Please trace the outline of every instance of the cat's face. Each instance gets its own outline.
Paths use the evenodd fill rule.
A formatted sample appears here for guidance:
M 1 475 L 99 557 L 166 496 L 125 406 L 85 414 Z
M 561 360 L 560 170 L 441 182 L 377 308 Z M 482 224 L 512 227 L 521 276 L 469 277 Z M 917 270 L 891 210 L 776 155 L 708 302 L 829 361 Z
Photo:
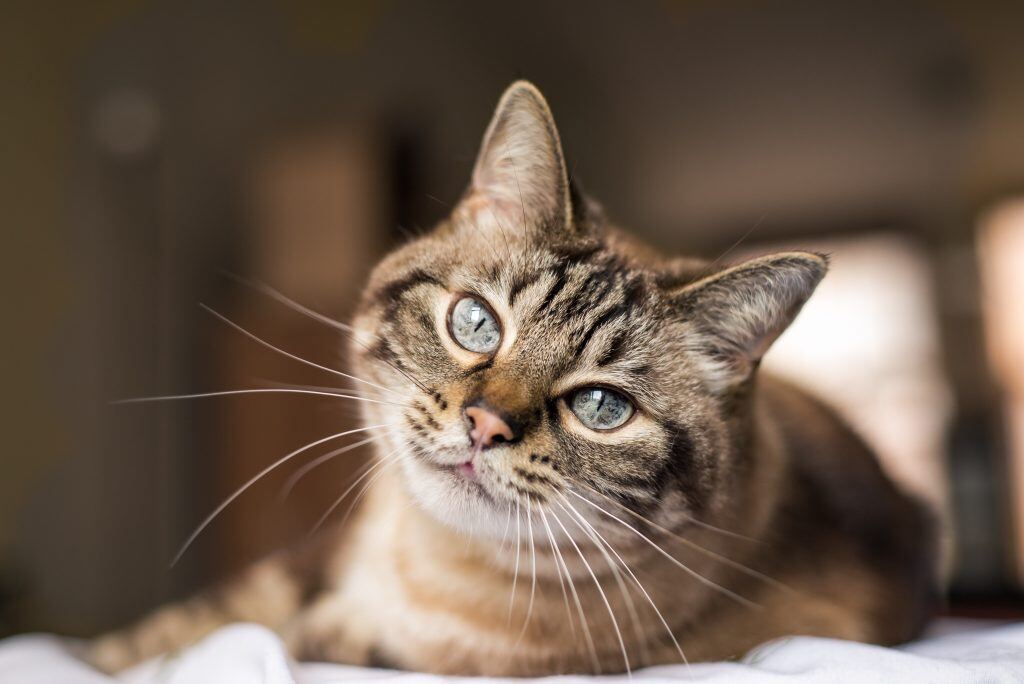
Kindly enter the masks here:
M 386 427 L 391 449 L 417 502 L 440 520 L 461 529 L 503 535 L 512 512 L 547 511 L 564 521 L 585 506 L 581 496 L 615 512 L 609 499 L 651 516 L 704 512 L 728 498 L 738 426 L 733 395 L 747 382 L 766 346 L 784 329 L 826 270 L 823 258 L 791 252 L 710 274 L 688 263 L 642 259 L 572 200 L 559 142 L 546 103 L 532 86 L 517 83 L 505 94 L 487 134 L 468 193 L 449 219 L 431 234 L 401 248 L 376 268 L 356 321 L 357 341 L 351 348 L 361 372 L 381 387 L 367 418 Z

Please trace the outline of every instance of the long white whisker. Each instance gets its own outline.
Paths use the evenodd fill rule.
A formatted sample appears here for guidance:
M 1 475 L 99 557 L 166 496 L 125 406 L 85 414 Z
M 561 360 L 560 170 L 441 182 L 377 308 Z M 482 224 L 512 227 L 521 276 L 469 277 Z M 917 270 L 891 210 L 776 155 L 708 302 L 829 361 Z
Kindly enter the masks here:
M 545 532 L 552 552 L 552 556 L 555 561 L 556 570 L 561 590 L 570 628 L 575 642 L 576 632 L 575 623 L 569 603 L 568 594 L 566 588 L 561 566 L 557 558 L 557 551 L 555 546 L 555 542 L 549 528 L 545 524 Z M 539 504 L 538 509 L 543 517 L 543 506 Z
M 584 634 L 585 642 L 596 674 L 601 674 L 601 669 L 600 663 L 586 616 L 571 574 L 558 546 L 553 540 L 552 545 L 558 562 L 564 570 Z M 547 519 L 545 509 L 541 505 L 540 510 L 543 523 L 551 540 L 555 539 Z
M 310 390 L 317 391 L 338 392 L 379 399 L 381 393 L 371 388 L 342 387 L 338 387 L 327 385 L 316 385 L 284 382 L 272 379 L 268 379 L 260 378 L 259 380 L 273 387 Z
M 628 523 L 575 492 L 568 490 L 573 495 L 624 526 L 650 545 L 668 560 L 701 583 L 720 592 L 746 607 L 754 609 L 761 609 L 760 605 L 713 581 L 693 570 L 665 551 L 655 542 Z
M 634 633 L 645 660 L 647 655 L 646 640 L 640 625 L 640 618 L 632 595 L 624 580 L 616 562 L 605 548 L 608 544 L 592 527 L 579 513 L 564 496 L 560 496 L 564 503 L 555 502 L 591 541 L 599 551 L 610 569 L 629 612 Z M 616 558 L 625 566 L 624 562 L 617 553 Z
M 282 487 L 280 494 L 280 499 L 286 499 L 290 494 L 298 482 L 308 473 L 322 464 L 336 457 L 374 441 L 382 439 L 387 435 L 379 435 L 367 438 L 334 450 L 320 456 L 301 467 L 290 476 Z
M 403 396 L 399 392 L 372 382 L 314 362 L 286 351 L 266 341 L 204 304 L 200 303 L 200 307 L 234 329 L 265 347 L 296 361 L 317 369 L 342 377 L 374 387 L 398 396 Z
M 700 520 L 687 514 L 688 521 L 693 524 L 704 529 L 726 536 L 736 539 L 757 544 L 766 544 L 765 540 L 759 539 L 725 529 Z
M 278 290 L 266 284 L 225 271 L 224 275 L 271 298 L 284 305 L 315 320 L 319 321 L 331 327 L 344 332 L 354 334 L 354 328 L 340 321 L 336 320 L 307 307 L 288 297 Z
M 377 462 L 372 465 L 361 475 L 345 489 L 343 493 L 338 497 L 318 520 L 310 532 L 310 535 L 314 534 L 352 491 L 365 479 L 384 465 L 390 462 L 390 457 L 399 451 L 397 449 L 384 457 L 380 458 Z M 380 470 L 378 475 L 384 470 Z
M 518 499 L 516 501 L 516 553 L 514 574 L 510 596 L 508 612 L 507 618 L 507 622 L 510 623 L 515 599 L 520 562 L 521 541 L 520 516 L 520 503 Z
M 329 317 L 301 304 L 268 285 L 227 272 L 224 272 L 227 276 L 242 284 L 254 289 L 259 292 L 298 312 L 338 330 L 345 333 L 348 337 L 365 349 L 369 349 L 365 343 L 359 339 L 357 332 L 353 327 Z M 423 391 L 427 393 L 427 388 L 420 382 L 406 372 L 385 360 L 384 363 L 409 380 Z
M 531 582 L 530 595 L 527 613 L 516 644 L 523 638 L 527 629 L 533 612 L 537 577 L 536 571 L 537 567 L 536 551 L 534 541 L 531 497 L 527 494 L 527 527 L 531 560 Z
M 146 403 L 164 401 L 185 400 L 237 395 L 269 393 L 270 394 L 296 394 L 320 396 L 405 407 L 406 405 L 391 401 L 386 401 L 335 392 L 306 390 L 301 389 L 267 388 L 254 388 L 248 389 L 229 390 L 195 393 L 128 398 L 110 401 L 111 405 Z
M 654 611 L 662 625 L 668 634 L 683 662 L 689 667 L 689 662 L 673 631 L 648 592 L 634 572 L 614 548 L 586 518 L 576 510 L 566 498 L 562 498 L 572 511 L 598 538 L 602 540 L 612 554 L 617 558 L 644 596 Z
M 777 588 L 798 594 L 796 590 L 769 576 L 723 555 L 706 548 L 643 516 L 610 497 L 588 487 L 594 494 L 619 507 L 653 528 L 671 537 L 677 541 L 732 568 L 749 576 L 760 580 Z M 693 518 L 688 516 L 690 522 L 699 522 Z M 712 528 L 716 531 L 727 532 L 718 528 Z M 740 535 L 736 535 L 742 538 L 757 541 Z
M 498 552 L 503 555 L 505 551 L 505 548 L 511 523 L 512 508 L 511 507 L 511 501 L 508 501 L 507 506 L 507 512 L 506 525 L 502 537 L 502 541 Z
M 344 525 L 347 520 L 356 509 L 360 501 L 365 497 L 369 490 L 386 472 L 389 467 L 397 465 L 401 457 L 409 452 L 404 450 L 400 455 L 397 450 L 390 453 L 384 466 L 380 468 L 374 476 L 365 482 L 349 505 L 339 524 L 339 527 Z M 407 508 L 416 504 L 410 501 L 405 504 Z
M 267 474 L 285 463 L 294 457 L 320 444 L 349 435 L 370 430 L 388 427 L 388 424 L 383 424 L 354 429 L 330 435 L 310 443 L 285 455 L 262 470 L 236 490 L 228 497 L 211 513 L 203 520 L 186 540 L 172 559 L 171 567 L 175 566 L 192 543 L 207 526 L 230 504 L 256 482 Z
M 613 610 L 600 582 L 585 556 L 573 538 L 556 513 L 552 511 L 553 517 L 566 535 L 579 556 L 586 569 L 592 578 L 611 619 L 613 627 L 621 649 L 627 676 L 631 679 L 632 673 L 627 651 L 623 637 Z

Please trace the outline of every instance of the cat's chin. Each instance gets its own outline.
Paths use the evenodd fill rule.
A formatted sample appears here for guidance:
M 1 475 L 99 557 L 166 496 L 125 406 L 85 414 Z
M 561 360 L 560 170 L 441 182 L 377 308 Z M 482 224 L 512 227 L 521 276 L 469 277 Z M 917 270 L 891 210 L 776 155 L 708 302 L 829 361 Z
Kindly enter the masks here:
M 464 533 L 501 539 L 506 533 L 512 507 L 509 501 L 498 501 L 478 478 L 464 471 L 460 466 L 428 463 L 412 459 L 403 459 L 402 468 L 406 485 L 417 505 L 428 514 L 447 526 Z

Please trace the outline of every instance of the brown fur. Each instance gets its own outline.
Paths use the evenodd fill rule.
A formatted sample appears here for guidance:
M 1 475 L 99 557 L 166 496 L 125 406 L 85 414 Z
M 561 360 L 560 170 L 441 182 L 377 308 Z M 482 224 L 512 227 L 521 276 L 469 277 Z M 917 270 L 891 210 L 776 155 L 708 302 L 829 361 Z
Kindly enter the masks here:
M 551 114 L 536 88 L 520 82 L 507 91 L 487 133 L 468 194 L 438 230 L 392 253 L 374 272 L 355 320 L 352 359 L 366 391 L 382 403 L 364 405 L 367 424 L 380 424 L 382 466 L 349 539 L 329 532 L 310 550 L 269 559 L 220 592 L 160 611 L 133 628 L 97 641 L 90 657 L 108 670 L 187 644 L 228 620 L 254 620 L 280 631 L 297 657 L 455 674 L 536 675 L 570 672 L 609 672 L 676 661 L 735 658 L 768 638 L 807 633 L 893 645 L 917 635 L 935 600 L 934 535 L 929 515 L 887 480 L 870 451 L 830 410 L 793 387 L 755 372 L 762 354 L 794 318 L 828 267 L 820 255 L 793 251 L 719 269 L 693 259 L 667 259 L 613 228 L 571 188 Z M 462 348 L 445 327 L 450 303 L 466 295 L 485 301 L 501 324 L 502 340 L 495 351 L 483 355 Z M 633 418 L 607 433 L 591 430 L 575 418 L 568 400 L 579 387 L 614 387 L 636 406 Z M 515 438 L 474 454 L 466 443 L 466 406 L 496 411 L 514 430 Z M 467 458 L 477 466 L 477 485 L 455 473 Z

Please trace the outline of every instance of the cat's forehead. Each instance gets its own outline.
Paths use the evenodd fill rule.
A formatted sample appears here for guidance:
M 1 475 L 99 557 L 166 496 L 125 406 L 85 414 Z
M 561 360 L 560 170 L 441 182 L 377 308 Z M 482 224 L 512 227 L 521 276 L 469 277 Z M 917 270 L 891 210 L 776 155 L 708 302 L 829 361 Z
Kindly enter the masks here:
M 559 251 L 536 250 L 523 254 L 509 253 L 506 258 L 465 265 L 452 275 L 456 289 L 483 296 L 516 337 L 519 353 L 529 353 L 538 359 L 558 359 L 563 366 L 585 362 L 598 367 L 639 367 L 649 362 L 650 349 L 657 332 L 669 324 L 650 273 L 634 266 L 610 250 L 602 249 L 569 256 Z

